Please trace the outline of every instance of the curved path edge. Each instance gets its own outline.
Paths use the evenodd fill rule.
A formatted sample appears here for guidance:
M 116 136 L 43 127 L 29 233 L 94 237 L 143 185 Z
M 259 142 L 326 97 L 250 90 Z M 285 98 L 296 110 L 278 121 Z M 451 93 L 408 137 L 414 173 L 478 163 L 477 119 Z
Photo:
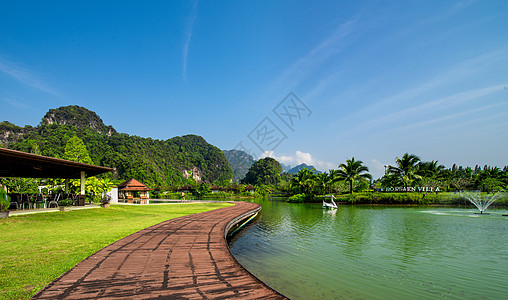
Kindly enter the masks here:
M 144 229 L 128 236 L 100 250 L 81 262 L 52 282 L 31 299 L 184 299 L 228 299 L 232 298 L 251 299 L 287 299 L 286 297 L 269 287 L 241 266 L 232 255 L 229 250 L 226 239 L 227 231 L 237 223 L 259 211 L 262 207 L 257 203 L 235 202 L 233 206 L 169 220 Z

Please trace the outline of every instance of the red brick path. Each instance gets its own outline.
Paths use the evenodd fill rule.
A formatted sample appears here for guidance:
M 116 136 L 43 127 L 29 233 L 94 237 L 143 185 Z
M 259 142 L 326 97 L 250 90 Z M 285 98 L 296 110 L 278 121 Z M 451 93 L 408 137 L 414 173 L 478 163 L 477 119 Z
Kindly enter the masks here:
M 155 298 L 166 299 L 227 299 L 231 298 L 250 299 L 285 299 L 285 297 L 268 287 L 244 269 L 230 254 L 225 239 L 225 232 L 231 223 L 260 209 L 258 204 L 240 202 L 233 206 L 170 220 L 139 231 L 108 246 L 82 261 L 69 271 L 51 283 L 32 299 L 151 299 Z

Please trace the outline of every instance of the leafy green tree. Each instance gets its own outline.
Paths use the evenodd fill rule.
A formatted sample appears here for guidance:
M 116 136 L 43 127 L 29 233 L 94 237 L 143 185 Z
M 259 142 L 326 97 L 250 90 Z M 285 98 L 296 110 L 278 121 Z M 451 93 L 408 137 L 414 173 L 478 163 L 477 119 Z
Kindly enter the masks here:
M 272 158 L 266 157 L 255 162 L 249 169 L 245 177 L 242 181 L 242 183 L 259 185 L 264 184 L 273 185 L 277 184 L 280 180 L 280 175 L 282 171 L 282 168 L 279 162 Z
M 110 179 L 106 178 L 88 177 L 85 182 L 85 192 L 90 198 L 90 200 L 94 202 L 98 202 L 101 200 L 102 194 L 107 192 L 111 190 L 113 183 Z M 80 186 L 80 180 L 75 179 L 70 181 L 71 188 L 79 192 Z
M 397 176 L 406 188 L 416 179 L 421 179 L 422 177 L 417 174 L 418 169 L 417 166 L 421 161 L 419 157 L 413 154 L 405 153 L 401 158 L 397 157 L 396 162 L 397 166 L 389 166 L 388 171 L 389 173 Z
M 211 190 L 209 184 L 205 183 L 200 183 L 202 184 L 197 185 L 194 190 L 193 193 L 194 194 L 199 198 L 197 199 L 202 199 L 203 196 L 211 192 Z
M 65 159 L 82 163 L 92 164 L 93 163 L 90 157 L 87 149 L 85 145 L 81 139 L 76 136 L 72 136 L 68 141 L 65 147 L 65 151 L 63 157 Z
M 39 179 L 31 178 L 25 178 L 12 177 L 8 178 L 1 179 L 1 183 L 8 188 L 10 193 L 33 194 L 38 193 Z
M 339 164 L 339 169 L 336 175 L 343 180 L 349 183 L 349 190 L 351 195 L 353 192 L 353 183 L 358 181 L 367 179 L 371 180 L 372 178 L 371 174 L 367 173 L 369 170 L 367 166 L 364 166 L 362 161 L 356 161 L 353 156 L 352 159 L 346 159 L 346 163 Z
M 431 179 L 439 179 L 445 176 L 444 171 L 446 169 L 444 165 L 440 165 L 439 166 L 438 161 L 431 160 L 433 161 L 427 162 L 421 162 L 416 165 L 417 173 L 418 175 Z
M 319 173 L 314 176 L 315 185 L 318 193 L 322 195 L 323 195 L 329 192 L 330 186 L 333 182 L 333 177 L 331 177 L 328 173 L 324 172 L 323 173 Z
M 304 167 L 305 168 L 300 169 L 296 175 L 292 178 L 291 182 L 291 186 L 294 194 L 304 194 L 308 196 L 312 195 L 315 181 L 314 182 L 315 178 L 316 175 L 310 170 Z

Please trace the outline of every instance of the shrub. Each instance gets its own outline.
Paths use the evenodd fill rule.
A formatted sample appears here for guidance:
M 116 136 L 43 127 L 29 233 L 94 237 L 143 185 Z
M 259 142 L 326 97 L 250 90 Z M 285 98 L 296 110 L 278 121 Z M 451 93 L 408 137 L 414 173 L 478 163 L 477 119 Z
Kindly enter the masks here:
M 11 201 L 10 197 L 8 195 L 5 191 L 3 187 L 0 187 L 0 211 L 7 211 L 9 208 Z
M 287 199 L 287 202 L 292 203 L 304 203 L 307 198 L 305 194 L 295 194 Z
M 58 202 L 59 204 L 59 206 L 71 206 L 73 202 L 73 200 L 69 199 L 63 199 Z

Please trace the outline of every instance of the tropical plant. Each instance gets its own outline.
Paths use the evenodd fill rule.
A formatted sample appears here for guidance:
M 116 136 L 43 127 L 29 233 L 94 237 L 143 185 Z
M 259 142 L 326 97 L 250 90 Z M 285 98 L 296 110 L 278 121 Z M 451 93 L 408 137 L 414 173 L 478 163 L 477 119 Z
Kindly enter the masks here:
M 354 157 L 350 159 L 346 159 L 346 163 L 339 164 L 339 169 L 337 172 L 337 177 L 349 183 L 349 191 L 351 195 L 353 192 L 353 183 L 362 180 L 371 180 L 372 176 L 368 173 L 369 171 L 368 167 L 364 166 L 361 160 L 356 161 Z
M 211 191 L 209 184 L 205 183 L 200 183 L 202 184 L 197 185 L 195 189 L 193 190 L 193 194 L 194 194 L 199 198 L 197 199 L 202 199 L 202 197 Z
M 303 168 L 298 171 L 298 173 L 291 180 L 291 187 L 295 194 L 300 194 L 311 195 L 313 191 L 314 181 L 315 175 L 312 171 L 307 169 L 308 168 Z
M 39 179 L 14 177 L 7 178 L 1 179 L 1 183 L 8 188 L 11 193 L 33 194 L 38 193 Z
M 110 179 L 94 177 L 90 177 L 85 180 L 85 192 L 92 202 L 98 202 L 102 199 L 102 194 L 107 192 L 111 190 L 111 186 L 114 183 Z M 73 179 L 69 181 L 71 186 L 74 190 L 79 190 L 81 185 L 80 180 Z
M 417 166 L 421 160 L 417 155 L 405 153 L 401 158 L 397 157 L 396 162 L 397 166 L 389 166 L 388 172 L 397 176 L 406 188 L 416 179 L 420 179 L 423 177 L 419 175 L 418 176 L 417 171 L 418 171 Z
M 314 176 L 314 180 L 315 184 L 318 194 L 322 195 L 327 194 L 333 181 L 333 179 L 328 173 L 324 172 L 323 173 L 319 173 Z
M 11 200 L 9 196 L 4 189 L 4 187 L 0 185 L 0 211 L 6 211 L 8 210 L 10 206 Z
M 433 161 L 427 162 L 421 162 L 416 165 L 418 175 L 429 178 L 435 179 L 439 179 L 445 176 L 444 171 L 446 169 L 444 165 L 440 165 L 439 166 L 438 161 L 431 160 Z

